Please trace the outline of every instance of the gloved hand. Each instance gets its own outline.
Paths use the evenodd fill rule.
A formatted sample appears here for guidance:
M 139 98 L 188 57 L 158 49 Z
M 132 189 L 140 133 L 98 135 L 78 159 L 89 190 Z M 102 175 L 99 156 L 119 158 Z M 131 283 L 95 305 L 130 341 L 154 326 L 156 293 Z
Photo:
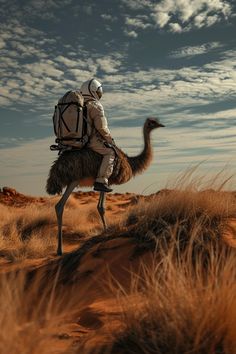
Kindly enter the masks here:
M 112 146 L 114 145 L 105 141 L 104 143 L 105 147 L 110 148 L 114 147 Z
M 111 147 L 115 146 L 115 142 L 114 139 L 112 139 L 112 143 L 104 142 L 104 145 L 109 148 L 113 148 Z

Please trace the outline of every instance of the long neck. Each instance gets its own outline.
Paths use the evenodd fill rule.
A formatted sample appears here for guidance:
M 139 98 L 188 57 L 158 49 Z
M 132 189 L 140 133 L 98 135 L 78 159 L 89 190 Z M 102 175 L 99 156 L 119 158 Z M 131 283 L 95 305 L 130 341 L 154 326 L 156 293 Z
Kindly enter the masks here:
M 139 155 L 132 157 L 127 156 L 129 164 L 130 164 L 132 171 L 133 175 L 135 175 L 141 173 L 146 169 L 147 169 L 151 162 L 152 158 L 152 148 L 150 138 L 150 131 L 147 131 L 144 126 L 143 132 L 144 140 L 144 146 L 143 150 Z

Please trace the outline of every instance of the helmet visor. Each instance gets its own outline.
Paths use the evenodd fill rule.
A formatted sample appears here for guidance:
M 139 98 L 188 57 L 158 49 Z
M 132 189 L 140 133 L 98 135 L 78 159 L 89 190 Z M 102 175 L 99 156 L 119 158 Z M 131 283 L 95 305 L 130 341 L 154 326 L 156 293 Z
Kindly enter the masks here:
M 103 90 L 101 85 L 100 88 L 99 86 L 96 92 L 96 93 L 100 100 L 103 94 Z

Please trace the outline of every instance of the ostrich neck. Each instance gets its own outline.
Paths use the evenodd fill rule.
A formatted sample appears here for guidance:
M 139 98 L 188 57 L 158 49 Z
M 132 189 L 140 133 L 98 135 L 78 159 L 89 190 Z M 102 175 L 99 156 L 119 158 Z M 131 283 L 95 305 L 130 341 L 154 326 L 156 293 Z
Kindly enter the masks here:
M 150 132 L 146 131 L 144 126 L 143 132 L 144 142 L 144 147 L 142 151 L 139 155 L 131 157 L 128 156 L 128 161 L 131 167 L 133 175 L 135 175 L 141 173 L 146 169 L 147 169 L 151 162 L 152 158 L 152 148 L 150 138 Z

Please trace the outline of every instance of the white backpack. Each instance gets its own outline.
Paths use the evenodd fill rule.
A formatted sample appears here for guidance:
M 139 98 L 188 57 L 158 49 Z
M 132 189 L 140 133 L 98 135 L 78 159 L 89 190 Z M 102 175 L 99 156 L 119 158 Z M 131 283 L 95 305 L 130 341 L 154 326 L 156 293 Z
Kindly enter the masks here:
M 78 91 L 68 91 L 63 97 L 59 99 L 58 103 L 55 107 L 53 118 L 54 132 L 57 138 L 56 143 L 78 148 L 83 148 L 87 143 L 89 139 L 88 133 L 87 110 L 82 94 Z

